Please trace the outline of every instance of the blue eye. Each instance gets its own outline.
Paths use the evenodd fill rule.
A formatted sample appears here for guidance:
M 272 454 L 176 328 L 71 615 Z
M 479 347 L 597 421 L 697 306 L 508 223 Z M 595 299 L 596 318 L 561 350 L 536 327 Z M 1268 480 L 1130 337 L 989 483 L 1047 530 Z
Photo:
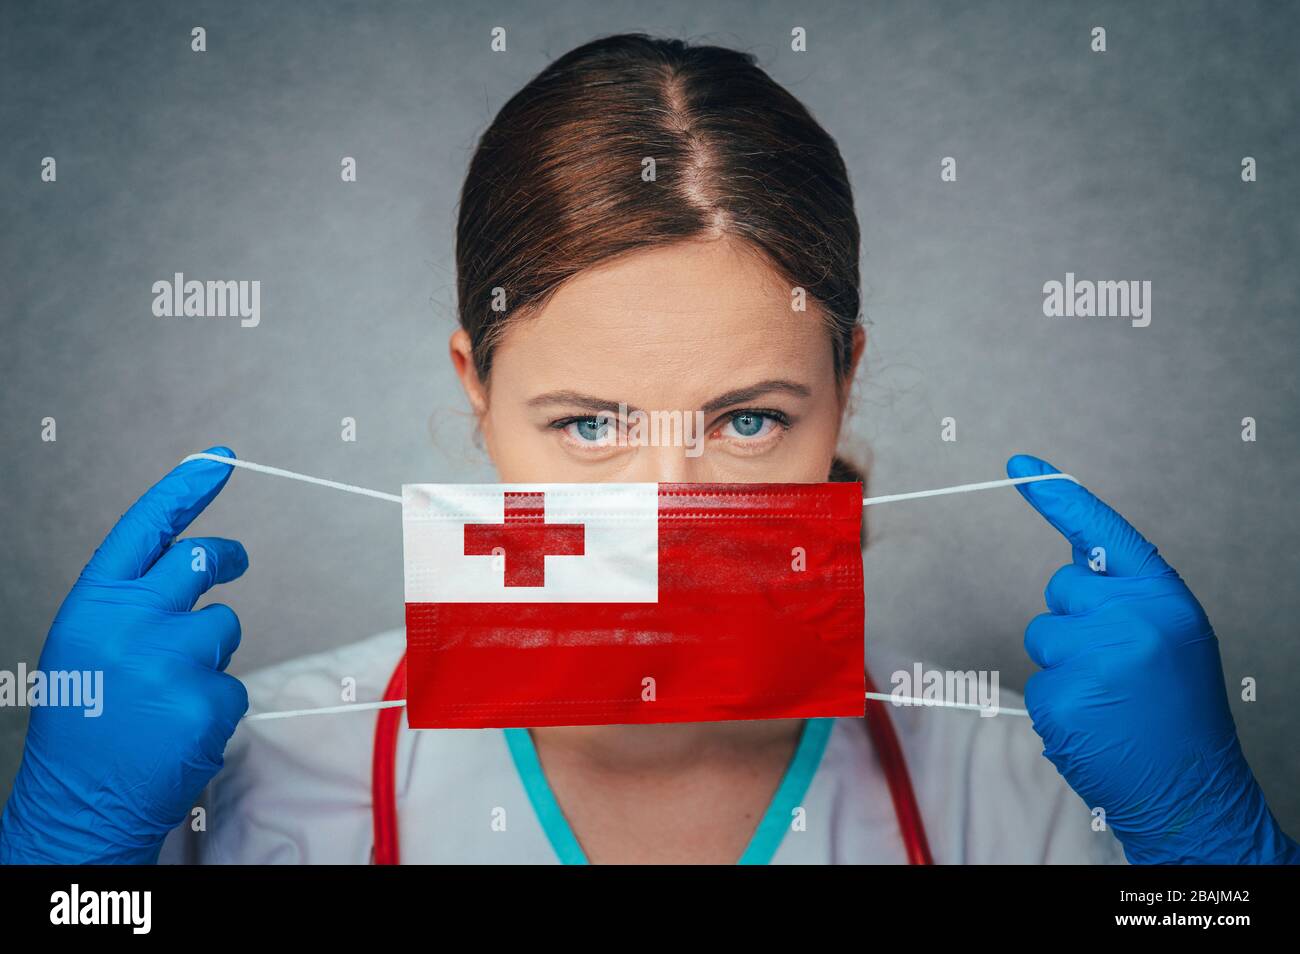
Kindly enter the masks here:
M 564 430 L 578 441 L 588 443 L 602 443 L 609 439 L 610 424 L 608 420 L 595 417 L 590 417 L 572 420 L 564 426 Z
M 744 439 L 750 439 L 766 436 L 780 424 L 774 416 L 757 412 L 743 411 L 733 415 L 722 429 L 721 436 Z

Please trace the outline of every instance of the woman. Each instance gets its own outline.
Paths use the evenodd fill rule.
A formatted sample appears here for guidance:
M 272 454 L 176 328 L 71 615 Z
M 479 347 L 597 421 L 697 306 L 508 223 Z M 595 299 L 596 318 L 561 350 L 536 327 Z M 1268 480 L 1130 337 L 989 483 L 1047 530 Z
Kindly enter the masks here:
M 1034 722 L 928 709 L 872 707 L 873 720 L 827 719 L 406 732 L 360 713 L 237 725 L 245 709 L 278 710 L 400 695 L 401 631 L 234 679 L 224 672 L 239 639 L 238 622 L 225 606 L 189 612 L 204 589 L 242 574 L 248 558 L 233 540 L 172 540 L 223 487 L 229 466 L 195 461 L 179 467 L 128 513 L 92 559 L 51 630 L 41 668 L 103 668 L 119 701 L 110 720 L 76 720 L 53 708 L 34 712 L 23 766 L 0 830 L 0 857 L 10 861 L 154 861 L 171 831 L 165 859 L 213 862 L 369 862 L 422 862 L 1107 862 L 1129 860 L 1280 861 L 1296 849 L 1277 828 L 1236 745 L 1214 638 L 1192 595 L 1135 530 L 1080 487 L 1055 482 L 1022 487 L 1025 497 L 1072 541 L 1076 559 L 1052 580 L 1048 613 L 1032 624 L 1025 643 L 1043 670 L 1029 686 Z M 795 99 L 739 52 L 620 35 L 588 44 L 557 60 L 504 106 L 480 141 L 464 183 L 457 234 L 459 320 L 449 353 L 502 481 L 811 482 L 860 479 L 834 452 L 865 336 L 860 325 L 859 232 L 845 167 L 834 142 Z M 609 439 L 622 407 L 704 412 L 702 453 L 675 446 L 625 446 Z M 867 667 L 881 676 L 914 665 L 869 646 Z M 1051 471 L 1033 458 L 1014 458 L 1012 476 Z M 1088 566 L 1109 548 L 1109 569 Z

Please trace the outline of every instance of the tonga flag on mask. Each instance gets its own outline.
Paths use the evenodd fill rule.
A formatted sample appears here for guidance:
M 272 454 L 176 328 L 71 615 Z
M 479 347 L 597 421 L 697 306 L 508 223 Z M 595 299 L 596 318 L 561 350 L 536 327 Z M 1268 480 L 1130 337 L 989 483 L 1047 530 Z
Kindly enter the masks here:
M 585 484 L 403 485 L 403 514 L 408 724 L 413 728 L 481 728 L 864 716 L 864 602 L 861 553 L 862 486 L 858 483 L 782 484 L 589 483 Z

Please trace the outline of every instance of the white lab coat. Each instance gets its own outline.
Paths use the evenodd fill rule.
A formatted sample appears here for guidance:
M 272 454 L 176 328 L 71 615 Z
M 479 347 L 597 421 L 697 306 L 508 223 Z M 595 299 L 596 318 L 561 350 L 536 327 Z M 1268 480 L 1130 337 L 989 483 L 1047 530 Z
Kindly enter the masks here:
M 368 863 L 372 849 L 371 769 L 375 711 L 242 723 L 227 749 L 224 768 L 204 794 L 201 832 L 193 820 L 168 836 L 161 861 L 165 863 Z M 1109 831 L 1095 831 L 1090 811 L 1045 758 L 1029 720 L 1011 716 L 982 717 L 974 711 L 891 706 L 888 711 L 898 732 L 935 863 L 1123 863 L 1122 849 Z M 527 730 L 410 730 L 403 724 L 397 750 L 397 790 L 401 851 L 403 863 L 556 863 L 575 843 L 535 764 L 529 775 Z M 904 863 L 906 858 L 886 779 L 861 719 L 816 720 L 818 733 L 808 730 L 775 801 L 765 827 L 769 836 L 755 857 L 773 863 Z M 289 661 L 246 676 L 251 712 L 338 705 L 344 678 L 356 679 L 356 700 L 378 700 L 404 648 L 404 631 L 394 630 L 342 648 Z M 892 672 L 913 667 L 892 653 L 867 647 L 868 668 L 884 692 Z M 791 804 L 803 809 L 801 831 L 790 825 Z M 1018 695 L 1002 690 L 1001 706 L 1021 706 Z

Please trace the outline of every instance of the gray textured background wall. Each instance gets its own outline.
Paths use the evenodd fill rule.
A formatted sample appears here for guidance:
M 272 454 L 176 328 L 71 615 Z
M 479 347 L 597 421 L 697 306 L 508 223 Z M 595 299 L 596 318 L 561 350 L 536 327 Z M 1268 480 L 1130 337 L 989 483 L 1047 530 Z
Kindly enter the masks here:
M 1300 446 L 1297 431 L 1298 5 L 1282 3 L 717 3 L 589 1 L 545 5 L 408 3 L 6 4 L 0 14 L 0 373 L 2 668 L 35 662 L 49 622 L 80 566 L 122 509 L 182 455 L 224 441 L 245 458 L 391 491 L 405 481 L 492 479 L 444 355 L 454 307 L 451 237 L 457 191 L 476 136 L 507 97 L 554 57 L 598 34 L 638 29 L 744 47 L 810 107 L 839 142 L 853 178 L 863 230 L 871 346 L 852 425 L 852 447 L 874 456 L 873 491 L 891 492 L 999 477 L 1009 453 L 1034 452 L 1077 474 L 1152 537 L 1189 582 L 1218 626 L 1229 683 L 1259 677 L 1260 702 L 1233 705 L 1247 751 L 1283 824 L 1300 834 L 1300 703 L 1296 703 Z M 1066 546 L 1011 490 L 877 509 L 867 554 L 869 635 L 950 667 L 997 668 L 1018 688 L 1032 671 L 1020 636 Z M 400 512 L 390 505 L 240 472 L 195 529 L 243 539 L 253 570 L 219 595 L 240 611 L 246 637 L 231 671 L 241 672 L 401 624 Z M 261 279 L 262 324 L 154 319 L 151 284 L 178 271 L 200 278 Z M 1152 325 L 1044 318 L 1041 286 L 1070 270 L 1082 278 L 1152 280 Z M 27 710 L 0 710 L 0 798 L 18 765 Z M 489 53 L 489 29 L 508 27 L 508 53 Z M 1108 52 L 1089 51 L 1089 29 L 1107 27 Z M 357 157 L 359 182 L 340 182 L 342 156 Z M 808 53 L 790 52 L 790 28 L 808 29 Z M 942 156 L 958 158 L 958 182 L 939 181 Z M 190 52 L 190 28 L 208 29 L 208 52 Z M 58 159 L 58 183 L 38 179 L 43 156 Z M 1258 159 L 1259 182 L 1241 182 L 1241 157 Z M 940 442 L 939 419 L 957 418 L 958 441 Z M 1259 441 L 1241 441 L 1242 417 L 1258 418 Z M 357 443 L 339 440 L 343 416 L 357 418 Z M 39 440 L 43 417 L 58 419 L 57 443 Z

